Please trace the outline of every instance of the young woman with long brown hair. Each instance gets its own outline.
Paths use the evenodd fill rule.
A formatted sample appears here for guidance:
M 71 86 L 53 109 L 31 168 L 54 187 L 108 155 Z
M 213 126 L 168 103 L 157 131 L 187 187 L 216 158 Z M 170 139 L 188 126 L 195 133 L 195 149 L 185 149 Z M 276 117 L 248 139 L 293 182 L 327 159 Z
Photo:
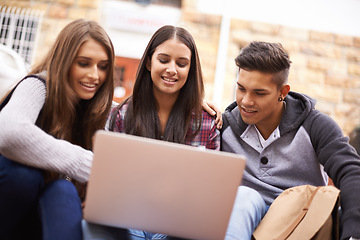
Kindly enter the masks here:
M 88 179 L 93 158 L 92 147 L 92 137 L 96 130 L 103 129 L 111 107 L 113 92 L 114 50 L 110 39 L 102 27 L 95 22 L 79 19 L 70 23 L 61 31 L 52 47 L 42 62 L 32 70 L 29 76 L 17 85 L 8 102 L 0 113 L 0 239 L 63 239 L 82 239 L 81 224 L 82 215 L 81 202 L 84 196 L 85 183 Z

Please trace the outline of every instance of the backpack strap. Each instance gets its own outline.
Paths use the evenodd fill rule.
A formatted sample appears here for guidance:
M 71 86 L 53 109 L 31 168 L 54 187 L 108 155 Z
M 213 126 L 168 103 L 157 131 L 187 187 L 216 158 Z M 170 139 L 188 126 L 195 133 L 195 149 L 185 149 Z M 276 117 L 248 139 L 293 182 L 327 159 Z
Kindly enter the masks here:
M 18 85 L 24 80 L 28 78 L 38 78 L 40 80 L 46 85 L 46 80 L 42 77 L 40 75 L 32 74 L 26 76 L 17 83 L 13 89 L 11 89 L 11 90 L 3 100 L 0 104 L 0 111 L 2 110 L 4 106 L 8 103 L 13 93 Z

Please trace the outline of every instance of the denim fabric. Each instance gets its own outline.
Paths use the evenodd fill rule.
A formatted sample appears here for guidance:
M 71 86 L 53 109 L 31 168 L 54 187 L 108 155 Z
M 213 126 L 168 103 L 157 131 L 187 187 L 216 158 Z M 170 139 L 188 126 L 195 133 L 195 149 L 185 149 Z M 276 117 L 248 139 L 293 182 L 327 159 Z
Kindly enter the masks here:
M 73 184 L 64 180 L 57 180 L 45 185 L 42 170 L 17 163 L 0 155 L 0 239 L 4 240 L 25 239 L 46 239 L 82 239 L 81 223 L 82 213 L 80 201 L 76 190 Z
M 59 179 L 47 184 L 39 200 L 38 209 L 42 225 L 42 230 L 43 240 L 51 239 L 52 240 L 82 240 L 82 227 L 81 229 L 82 213 L 81 202 L 76 189 L 72 183 L 64 179 Z
M 231 217 L 229 222 L 225 240 L 250 240 L 253 232 L 266 212 L 268 208 L 260 194 L 256 191 L 247 187 L 239 186 Z M 130 229 L 128 231 L 127 237 L 120 238 L 118 234 L 119 229 L 95 224 L 90 224 L 83 220 L 83 230 L 84 240 L 101 240 L 99 239 L 108 240 L 122 239 L 141 240 L 158 240 L 163 239 L 170 240 L 181 239 L 159 234 L 155 234 L 143 231 Z
M 260 222 L 262 218 L 266 213 L 269 207 L 268 207 L 260 194 L 256 190 L 243 186 L 239 186 L 238 190 L 229 223 L 226 235 L 224 240 L 250 240 L 253 232 Z
M 37 218 L 32 216 L 36 216 L 36 209 L 39 195 L 44 185 L 43 177 L 40 170 L 22 165 L 8 159 L 3 156 L 0 156 L 0 217 L 0 239 L 31 239 L 31 236 L 36 239 L 35 235 L 40 234 L 41 237 L 41 229 Z

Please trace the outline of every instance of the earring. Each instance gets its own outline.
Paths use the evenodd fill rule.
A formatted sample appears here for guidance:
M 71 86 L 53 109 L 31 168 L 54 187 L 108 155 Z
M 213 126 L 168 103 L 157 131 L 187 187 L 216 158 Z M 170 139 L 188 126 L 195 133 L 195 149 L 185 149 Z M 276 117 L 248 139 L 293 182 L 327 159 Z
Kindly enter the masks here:
M 280 96 L 278 99 L 279 102 L 282 102 L 283 100 L 284 99 Z

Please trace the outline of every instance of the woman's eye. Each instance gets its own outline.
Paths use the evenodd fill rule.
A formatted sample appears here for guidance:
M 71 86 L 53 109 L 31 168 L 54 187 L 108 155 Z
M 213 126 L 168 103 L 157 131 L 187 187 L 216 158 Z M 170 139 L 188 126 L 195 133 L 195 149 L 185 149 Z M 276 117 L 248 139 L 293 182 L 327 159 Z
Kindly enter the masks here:
M 105 64 L 97 66 L 102 70 L 106 70 L 108 68 L 108 64 Z
M 84 67 L 88 66 L 88 63 L 86 62 L 80 62 L 82 61 L 78 62 L 78 65 L 82 67 Z
M 182 68 L 187 66 L 187 64 L 185 63 L 178 63 L 178 66 Z
M 160 63 L 164 63 L 162 64 L 169 62 L 167 60 L 163 59 L 159 59 Z

